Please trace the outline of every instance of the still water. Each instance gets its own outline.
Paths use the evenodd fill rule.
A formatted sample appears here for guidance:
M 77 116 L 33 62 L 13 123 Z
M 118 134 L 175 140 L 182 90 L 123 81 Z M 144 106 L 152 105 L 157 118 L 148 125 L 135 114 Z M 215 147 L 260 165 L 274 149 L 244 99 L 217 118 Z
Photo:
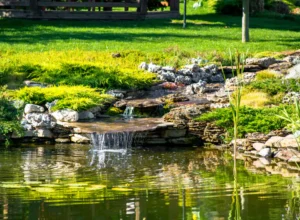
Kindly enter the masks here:
M 179 149 L 153 148 L 116 151 L 91 151 L 91 145 L 77 145 L 33 146 L 27 145 L 7 148 L 0 148 L 0 219 L 118 219 L 151 220 L 159 219 L 166 220 L 185 219 L 189 220 L 200 219 L 251 219 L 255 220 L 280 219 L 298 219 L 300 214 L 299 205 L 300 182 L 294 178 L 284 178 L 278 175 L 255 174 L 254 170 L 248 171 L 242 161 L 238 161 L 236 182 L 234 182 L 232 158 L 220 151 L 189 148 Z

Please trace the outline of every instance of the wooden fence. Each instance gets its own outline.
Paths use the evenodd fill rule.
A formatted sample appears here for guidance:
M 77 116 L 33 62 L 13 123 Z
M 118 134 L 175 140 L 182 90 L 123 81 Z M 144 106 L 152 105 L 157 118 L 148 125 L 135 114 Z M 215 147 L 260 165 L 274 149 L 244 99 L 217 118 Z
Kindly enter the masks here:
M 179 16 L 179 0 L 170 0 L 169 11 L 148 11 L 148 4 L 147 0 L 124 0 L 120 2 L 111 2 L 111 0 L 84 0 L 80 2 L 76 0 L 58 1 L 48 0 L 50 1 L 42 0 L 0 0 L 0 17 L 18 18 L 41 19 L 72 19 L 85 20 L 94 19 L 117 20 L 130 20 L 150 18 L 175 18 Z

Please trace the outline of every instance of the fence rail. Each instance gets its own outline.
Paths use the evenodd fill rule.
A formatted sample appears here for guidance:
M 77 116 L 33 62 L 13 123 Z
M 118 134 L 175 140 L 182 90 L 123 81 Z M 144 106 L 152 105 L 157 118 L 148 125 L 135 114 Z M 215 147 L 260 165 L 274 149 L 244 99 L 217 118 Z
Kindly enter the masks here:
M 0 0 L 0 17 L 22 18 L 39 19 L 95 19 L 118 20 L 132 20 L 150 18 L 173 18 L 179 16 L 179 0 L 170 0 L 170 11 L 166 12 L 148 12 L 147 0 L 137 0 L 137 2 L 132 2 L 132 0 L 125 0 L 125 2 L 97 2 L 100 0 L 90 0 L 83 2 L 76 2 L 76 0 L 68 0 L 64 2 L 60 1 L 22 0 L 24 1 L 8 0 Z M 128 11 L 128 8 L 136 8 L 136 11 Z M 120 8 L 124 8 L 124 12 L 120 11 Z M 118 11 L 113 11 L 114 8 L 118 8 Z

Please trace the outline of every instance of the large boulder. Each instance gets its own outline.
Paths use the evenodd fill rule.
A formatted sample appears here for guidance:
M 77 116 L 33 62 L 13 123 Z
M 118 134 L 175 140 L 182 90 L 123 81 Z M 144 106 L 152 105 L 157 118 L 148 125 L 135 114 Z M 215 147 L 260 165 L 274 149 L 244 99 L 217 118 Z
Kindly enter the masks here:
M 78 112 L 73 110 L 67 109 L 62 109 L 64 110 L 59 110 L 52 113 L 51 114 L 56 120 L 64 122 L 75 122 L 79 120 L 79 116 Z
M 71 138 L 71 141 L 75 143 L 89 143 L 90 141 L 90 140 L 87 136 L 78 134 L 74 134 Z
M 178 83 L 185 84 L 186 85 L 190 85 L 192 83 L 192 79 L 188 76 L 184 76 L 180 75 L 176 77 L 175 82 Z
M 300 77 L 300 64 L 298 64 L 296 65 L 290 69 L 288 71 L 286 76 L 284 77 L 287 79 L 299 79 Z
M 197 83 L 195 83 L 190 85 L 185 88 L 185 94 L 189 95 L 198 94 L 204 93 L 206 90 L 206 84 L 208 84 L 204 81 L 201 81 L 201 80 Z
M 166 81 L 170 82 L 174 82 L 175 81 L 175 77 L 176 77 L 174 73 L 169 71 L 167 72 L 162 72 L 159 77 L 160 79 Z
M 26 104 L 24 111 L 25 114 L 32 113 L 41 113 L 45 111 L 44 107 L 38 105 L 30 104 Z
M 55 120 L 50 114 L 42 113 L 30 113 L 26 115 L 24 119 L 21 123 L 25 130 L 32 130 L 32 126 L 34 128 L 45 128 L 49 129 L 54 128 L 56 124 Z
M 93 113 L 89 111 L 82 111 L 84 112 L 79 112 L 79 120 L 88 120 L 96 118 L 95 117 Z
M 156 65 L 152 63 L 151 62 L 148 66 L 148 71 L 153 73 L 157 73 L 160 69 L 161 70 L 162 67 L 158 65 Z

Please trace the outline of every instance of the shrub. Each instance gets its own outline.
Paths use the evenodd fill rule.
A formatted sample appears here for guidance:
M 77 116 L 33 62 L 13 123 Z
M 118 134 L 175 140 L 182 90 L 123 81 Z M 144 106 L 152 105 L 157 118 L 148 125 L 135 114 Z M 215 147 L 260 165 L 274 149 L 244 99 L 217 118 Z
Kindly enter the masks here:
M 106 114 L 112 116 L 117 116 L 121 115 L 124 111 L 123 110 L 116 107 L 111 107 L 107 110 Z
M 279 74 L 278 74 L 275 72 L 268 70 L 264 70 L 257 72 L 256 77 L 256 79 L 257 81 L 261 81 L 269 79 L 275 79 L 279 78 Z
M 273 1 L 271 8 L 270 6 L 270 10 L 280 14 L 288 14 L 290 13 L 290 9 L 288 5 L 288 4 L 285 3 L 281 1 L 275 1 L 274 3 Z
M 46 104 L 46 102 L 51 102 L 55 100 L 59 100 L 58 101 L 52 110 L 66 109 L 67 108 L 78 111 L 86 110 L 96 106 L 102 105 L 109 102 L 113 101 L 115 99 L 111 95 L 101 94 L 95 89 L 84 86 L 56 86 L 52 87 L 43 88 L 31 87 L 26 87 L 18 90 L 14 96 L 17 99 L 25 101 L 27 103 L 31 103 L 35 104 L 42 105 Z
M 239 127 L 238 125 L 239 136 L 242 137 L 248 133 L 257 132 L 268 133 L 273 130 L 280 129 L 284 128 L 287 124 L 287 122 L 275 116 L 281 113 L 284 108 L 283 105 L 279 107 L 269 108 L 256 109 L 248 107 L 241 107 L 240 112 Z M 205 113 L 195 120 L 201 121 L 214 122 L 218 126 L 226 129 L 229 134 L 233 136 L 233 126 L 232 113 L 229 108 L 225 108 L 221 109 L 217 109 L 211 112 Z M 292 111 L 292 106 L 287 106 L 286 108 L 288 112 Z
M 267 93 L 268 95 L 273 96 L 278 94 L 287 92 L 292 91 L 298 92 L 300 88 L 299 80 L 293 79 L 282 80 L 277 78 L 270 78 L 272 79 L 267 79 L 259 81 L 254 81 L 249 85 L 246 86 L 247 89 L 252 90 L 256 90 Z

